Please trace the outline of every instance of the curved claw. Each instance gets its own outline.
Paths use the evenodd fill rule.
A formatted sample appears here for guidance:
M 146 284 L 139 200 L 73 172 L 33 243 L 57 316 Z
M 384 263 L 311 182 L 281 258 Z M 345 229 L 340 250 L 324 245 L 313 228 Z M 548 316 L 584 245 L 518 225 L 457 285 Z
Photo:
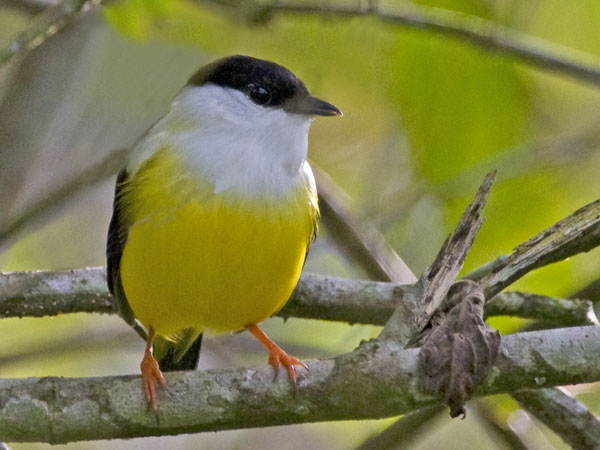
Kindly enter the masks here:
M 275 370 L 275 378 L 277 377 L 279 368 L 282 364 L 288 372 L 288 377 L 295 390 L 296 381 L 298 377 L 296 366 L 300 366 L 308 370 L 308 367 L 297 358 L 289 355 L 274 342 L 255 324 L 250 324 L 245 327 L 269 350 L 269 363 Z
M 157 381 L 163 388 L 166 388 L 166 383 L 163 375 L 159 367 L 157 360 L 153 357 L 151 353 L 146 352 L 140 365 L 142 376 L 142 384 L 145 397 L 148 403 L 154 411 L 157 411 L 157 404 L 158 406 L 157 397 L 156 385 Z
M 277 377 L 279 368 L 282 364 L 288 374 L 288 378 L 294 386 L 299 375 L 298 374 L 295 366 L 300 366 L 307 370 L 309 370 L 307 366 L 297 358 L 289 355 L 282 349 L 278 346 L 275 346 L 270 349 L 269 360 L 269 364 L 275 369 L 275 378 Z

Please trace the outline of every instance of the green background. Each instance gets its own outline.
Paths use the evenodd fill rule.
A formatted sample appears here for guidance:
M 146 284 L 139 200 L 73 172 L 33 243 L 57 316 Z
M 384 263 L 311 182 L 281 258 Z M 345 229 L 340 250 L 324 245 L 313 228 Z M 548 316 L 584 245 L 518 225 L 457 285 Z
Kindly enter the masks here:
M 116 148 L 131 146 L 146 127 L 167 110 L 171 98 L 198 66 L 214 58 L 239 53 L 275 61 L 293 70 L 314 94 L 335 104 L 345 113 L 342 119 L 316 119 L 310 133 L 310 158 L 350 194 L 352 207 L 370 217 L 417 276 L 430 263 L 487 172 L 497 168 L 499 177 L 485 211 L 486 222 L 466 262 L 465 272 L 492 260 L 600 195 L 600 91 L 590 85 L 528 66 L 466 42 L 369 18 L 337 19 L 328 15 L 277 14 L 266 22 L 249 23 L 250 3 L 231 11 L 180 0 L 130 0 L 88 12 L 38 48 L 0 68 L 0 222 L 17 215 L 28 204 Z M 137 372 L 144 344 L 116 317 L 73 315 L 47 319 L 0 320 L 0 377 L 109 375 Z M 111 211 L 113 179 L 89 189 L 0 248 L 0 271 L 54 269 L 104 265 L 105 236 Z M 438 0 L 419 4 L 459 11 L 541 39 L 540 44 L 583 60 L 600 56 L 600 2 L 583 0 L 568 4 L 556 0 L 502 1 Z M 389 424 L 390 420 L 330 423 L 164 438 L 70 444 L 68 448 L 250 448 L 348 449 Z M 264 327 L 283 347 L 303 358 L 331 356 L 353 349 L 361 339 L 377 336 L 378 328 L 298 320 L 269 319 Z M 531 273 L 511 288 L 554 296 L 568 296 L 600 276 L 600 258 L 597 250 Z M 438 418 L 412 448 L 481 449 L 504 448 L 473 412 L 466 421 Z M 200 368 L 266 364 L 266 354 L 249 334 L 206 338 Z M 528 437 L 532 448 L 567 448 L 520 410 L 507 396 L 488 398 L 486 404 Z M 321 230 L 304 270 L 350 277 L 365 277 L 363 271 L 339 255 L 326 229 Z M 0 6 L 0 46 L 5 46 L 32 22 L 28 13 Z M 572 387 L 593 410 L 600 404 L 595 385 Z M 490 322 L 504 332 L 517 330 L 524 321 L 496 317 Z M 15 444 L 13 449 L 48 448 L 44 445 Z M 407 7 L 407 2 L 387 2 L 391 7 Z

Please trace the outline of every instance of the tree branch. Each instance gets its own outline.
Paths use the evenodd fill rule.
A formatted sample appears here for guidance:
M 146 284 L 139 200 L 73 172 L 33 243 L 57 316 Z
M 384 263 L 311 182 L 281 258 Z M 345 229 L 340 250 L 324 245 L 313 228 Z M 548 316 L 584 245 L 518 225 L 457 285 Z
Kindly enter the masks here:
M 410 269 L 389 244 L 373 223 L 365 217 L 358 214 L 350 208 L 348 195 L 322 170 L 317 166 L 311 163 L 317 183 L 321 213 L 321 221 L 329 230 L 334 240 L 343 252 L 365 270 L 370 278 L 379 281 L 392 281 L 402 284 L 411 284 L 416 282 L 417 278 Z
M 405 415 L 381 432 L 369 438 L 354 450 L 394 450 L 413 449 L 424 428 L 430 425 L 432 420 L 439 416 L 444 410 L 445 406 L 435 405 L 434 406 L 426 407 Z
M 465 42 L 488 51 L 505 55 L 529 65 L 598 86 L 600 85 L 600 63 L 587 63 L 583 59 L 593 61 L 593 56 L 579 52 L 581 59 L 575 59 L 570 55 L 576 51 L 513 30 L 509 30 L 495 23 L 459 12 L 415 5 L 404 5 L 401 10 L 388 7 L 379 7 L 376 2 L 360 2 L 349 5 L 335 4 L 329 2 L 313 3 L 279 0 L 266 3 L 257 1 L 254 7 L 246 7 L 245 12 L 248 18 L 256 22 L 267 19 L 274 13 L 285 14 L 304 14 L 350 18 L 360 16 L 368 16 L 375 17 L 386 23 L 445 36 Z M 240 6 L 236 0 L 195 0 L 200 3 L 208 3 L 220 6 Z
M 40 317 L 79 312 L 112 314 L 116 312 L 106 286 L 105 268 L 88 268 L 59 271 L 41 271 L 0 273 L 0 318 L 17 317 Z M 416 287 L 409 285 L 346 279 L 306 273 L 302 277 L 289 301 L 277 315 L 284 318 L 294 317 L 376 325 L 384 325 L 404 298 L 416 296 Z M 498 295 L 486 304 L 486 315 L 512 315 L 524 318 L 558 322 L 567 325 L 590 325 L 597 324 L 591 302 L 584 300 L 566 300 L 519 292 L 506 292 Z
M 48 193 L 46 196 L 27 206 L 18 216 L 9 219 L 4 223 L 0 224 L 0 247 L 13 238 L 29 224 L 39 219 L 52 210 L 63 204 L 85 188 L 93 185 L 115 174 L 125 163 L 126 150 L 120 149 L 111 153 L 97 163 L 79 173 L 69 180 Z
M 600 422 L 597 417 L 590 413 L 583 404 L 560 389 L 554 388 L 518 391 L 511 395 L 524 407 L 532 412 L 535 416 L 556 433 L 568 444 L 573 448 L 582 450 L 599 448 L 600 442 Z
M 515 450 L 530 450 L 530 449 L 516 432 L 506 425 L 505 420 L 501 419 L 497 413 L 492 408 L 492 407 L 482 400 L 474 401 L 473 404 L 474 412 L 481 418 L 484 426 L 495 443 L 503 443 L 509 448 Z
M 44 13 L 34 18 L 32 24 L 29 28 L 19 35 L 6 47 L 0 50 L 0 66 L 1 66 L 15 56 L 31 50 L 39 45 L 62 28 L 81 13 L 93 5 L 98 4 L 101 0 L 64 0 L 57 5 L 47 8 Z
M 419 293 L 416 285 L 401 286 L 396 284 L 343 279 L 306 274 L 302 278 L 290 301 L 279 314 L 284 317 L 316 318 L 382 325 L 389 319 L 394 308 L 403 305 L 406 310 L 410 310 Z M 0 275 L 0 314 L 6 317 L 55 315 L 66 312 L 111 312 L 110 299 L 106 290 L 104 269 L 88 269 L 62 272 L 28 272 Z M 528 272 L 546 263 L 569 257 L 597 246 L 600 233 L 600 200 L 588 205 L 519 247 L 510 257 L 503 257 L 482 280 L 488 296 L 500 290 Z M 535 319 L 566 320 L 572 313 L 577 323 L 596 323 L 588 304 L 584 301 L 569 301 L 520 293 L 503 293 L 488 301 L 486 307 L 487 314 L 509 313 Z M 528 299 L 536 302 L 537 308 L 530 308 L 527 304 Z
M 30 15 L 34 15 L 38 14 L 42 12 L 48 8 L 56 5 L 56 1 L 50 0 L 4 0 L 2 7 L 4 8 L 8 8 L 22 12 Z
M 495 171 L 486 176 L 472 203 L 468 206 L 454 232 L 444 243 L 435 260 L 426 270 L 415 286 L 417 291 L 414 297 L 405 297 L 404 303 L 397 308 L 385 326 L 380 336 L 383 339 L 395 339 L 403 345 L 407 344 L 411 338 L 425 326 L 446 296 L 448 291 L 454 282 L 464 263 L 466 257 L 483 222 L 482 212 L 490 192 L 495 176 Z
M 514 291 L 500 293 L 485 303 L 485 312 L 486 316 L 506 315 L 538 320 L 566 326 L 573 325 L 598 325 L 598 321 L 591 301 L 587 300 L 553 298 L 536 294 Z
M 0 439 L 13 442 L 31 441 L 57 443 L 81 440 L 140 437 L 321 421 L 380 418 L 403 414 L 435 403 L 434 399 L 419 392 L 415 378 L 418 349 L 403 349 L 389 341 L 364 344 L 370 348 L 326 360 L 307 361 L 311 375 L 299 381 L 295 399 L 286 379 L 273 382 L 271 367 L 172 373 L 166 374 L 170 395 L 161 392 L 158 419 L 147 411 L 138 376 L 69 379 L 56 377 L 0 380 Z M 490 375 L 480 387 L 478 396 L 514 391 L 515 387 L 525 388 L 598 381 L 600 377 L 600 327 L 581 327 L 516 334 L 504 337 L 500 355 Z
M 532 270 L 567 258 L 583 252 L 587 252 L 600 245 L 600 199 L 581 208 L 566 218 L 517 247 L 511 255 L 503 258 L 502 262 L 494 266 L 490 272 L 481 279 L 480 284 L 488 300 L 506 287 Z

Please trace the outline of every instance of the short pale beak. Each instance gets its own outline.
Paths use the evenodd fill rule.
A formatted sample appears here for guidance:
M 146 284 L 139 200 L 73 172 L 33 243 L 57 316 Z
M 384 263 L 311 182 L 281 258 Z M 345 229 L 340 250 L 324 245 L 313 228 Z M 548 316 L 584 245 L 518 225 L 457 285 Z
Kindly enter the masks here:
M 342 112 L 335 106 L 318 98 L 310 96 L 306 96 L 291 100 L 288 106 L 284 108 L 289 112 L 298 114 L 326 116 L 343 116 Z

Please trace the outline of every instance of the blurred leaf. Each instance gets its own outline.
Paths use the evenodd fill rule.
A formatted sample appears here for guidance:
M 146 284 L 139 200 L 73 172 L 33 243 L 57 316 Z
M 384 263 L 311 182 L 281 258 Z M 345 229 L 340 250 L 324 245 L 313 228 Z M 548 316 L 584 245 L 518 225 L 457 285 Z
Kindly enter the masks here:
M 129 0 L 109 5 L 105 10 L 105 16 L 108 22 L 121 32 L 132 39 L 140 41 L 144 40 L 157 39 L 201 47 L 206 51 L 223 51 L 229 48 L 236 35 L 236 29 L 231 22 L 221 15 L 199 7 L 190 0 Z
M 479 51 L 457 43 L 410 33 L 400 34 L 393 51 L 389 53 L 390 62 L 394 70 L 387 72 L 392 78 L 388 82 L 390 94 L 398 102 L 402 121 L 411 144 L 413 156 L 422 176 L 433 184 L 447 181 L 463 170 L 495 153 L 513 145 L 523 136 L 525 120 L 530 110 L 528 88 L 521 82 L 511 62 L 486 56 Z

